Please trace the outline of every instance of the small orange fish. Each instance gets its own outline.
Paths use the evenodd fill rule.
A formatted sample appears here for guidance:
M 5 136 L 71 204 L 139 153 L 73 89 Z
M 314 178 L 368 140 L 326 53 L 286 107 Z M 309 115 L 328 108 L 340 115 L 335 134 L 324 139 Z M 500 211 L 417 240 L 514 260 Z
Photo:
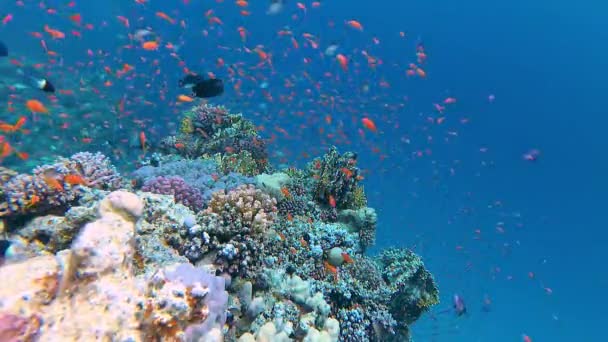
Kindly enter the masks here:
M 78 13 L 77 13 L 70 16 L 69 15 L 69 19 L 73 22 L 78 25 L 80 25 L 82 20 L 81 15 Z
M 171 24 L 175 24 L 175 20 L 167 15 L 166 13 L 162 12 L 158 11 L 160 12 L 156 12 L 156 16 L 165 20 L 171 23 Z
M 12 147 L 8 142 L 4 142 L 0 151 L 0 159 L 2 159 L 8 156 L 13 152 L 13 148 Z
M 336 206 L 336 202 L 335 198 L 331 195 L 329 195 L 328 200 L 329 205 L 333 208 L 337 207 Z
M 348 253 L 344 252 L 342 253 L 341 254 L 345 263 L 353 263 L 354 261 L 350 256 Z
M 150 51 L 157 50 L 159 45 L 158 42 L 154 41 L 145 41 L 147 42 L 143 42 L 142 47 L 144 49 Z
M 287 220 L 291 222 L 292 220 L 293 222 L 293 215 L 291 213 L 287 213 Z
M 303 238 L 300 238 L 300 243 L 302 247 L 308 248 L 309 246 L 308 242 Z
M 341 67 L 344 71 L 348 71 L 348 61 L 347 57 L 341 54 L 337 54 L 336 57 L 337 60 Z
M 15 154 L 18 158 L 22 160 L 26 160 L 29 159 L 29 154 L 26 152 L 16 152 Z
M 51 28 L 47 25 L 45 25 L 44 28 L 45 32 L 46 32 L 54 39 L 61 39 L 65 38 L 65 34 L 62 32 Z
M 338 268 L 330 264 L 329 263 L 328 261 L 324 261 L 324 266 L 325 270 L 333 275 L 334 279 L 334 281 L 337 281 L 338 279 Z
M 64 191 L 64 187 L 63 186 L 56 178 L 49 176 L 45 176 L 44 179 L 45 183 L 55 190 L 62 192 Z
M 194 100 L 194 99 L 188 96 L 184 95 L 179 95 L 177 99 L 179 100 L 177 101 L 184 102 L 193 102 Z
M 145 155 L 146 151 L 146 136 L 144 131 L 140 132 L 139 137 L 140 141 L 140 145 Z
M 355 20 L 350 20 L 346 22 L 347 24 L 347 25 L 360 31 L 363 31 L 363 27 L 361 23 Z
M 291 198 L 291 195 L 287 187 L 282 187 L 281 190 L 282 193 L 285 197 L 290 198 Z
M 339 170 L 344 173 L 346 175 L 347 179 L 347 180 L 351 178 L 353 176 L 353 172 L 347 168 L 344 167 Z
M 377 128 L 374 122 L 370 119 L 366 117 L 365 117 L 361 119 L 361 121 L 364 127 L 375 133 L 377 132 Z
M 41 201 L 39 200 L 41 200 L 39 196 L 35 194 L 33 194 L 30 199 L 27 205 L 25 206 L 28 208 L 30 208 L 34 206 L 38 203 Z
M 31 112 L 36 113 L 47 113 L 49 112 L 47 108 L 39 101 L 34 99 L 31 99 L 26 102 L 26 106 Z
M 87 185 L 88 182 L 80 175 L 74 174 L 69 174 L 64 177 L 64 182 L 70 185 Z

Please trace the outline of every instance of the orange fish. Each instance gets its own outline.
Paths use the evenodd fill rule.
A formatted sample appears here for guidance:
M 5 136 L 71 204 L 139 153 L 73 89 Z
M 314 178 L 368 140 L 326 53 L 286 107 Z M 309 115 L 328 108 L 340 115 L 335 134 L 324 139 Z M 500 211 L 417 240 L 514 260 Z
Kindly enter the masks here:
M 337 281 L 338 279 L 338 268 L 330 264 L 329 263 L 328 261 L 324 261 L 324 267 L 326 271 L 327 272 L 331 273 L 334 277 L 334 281 Z
M 344 252 L 342 253 L 341 254 L 345 263 L 353 263 L 354 261 L 350 255 L 348 253 Z
M 337 207 L 336 206 L 336 202 L 335 198 L 331 195 L 329 195 L 328 200 L 329 205 L 333 208 Z
M 156 12 L 156 16 L 165 20 L 166 20 L 172 24 L 175 24 L 175 20 L 167 15 L 166 13 L 162 12 Z
M 281 191 L 285 197 L 290 198 L 291 196 L 291 195 L 287 187 L 283 187 L 282 186 Z
M 45 183 L 51 187 L 52 188 L 58 191 L 64 191 L 64 187 L 61 184 L 57 179 L 50 176 L 45 176 L 44 179 Z
M 145 155 L 146 151 L 146 136 L 144 131 L 140 132 L 139 136 L 141 147 Z
M 18 158 L 22 160 L 26 160 L 29 159 L 29 154 L 26 152 L 16 152 L 15 154 Z
M 347 168 L 343 167 L 340 170 L 347 176 L 347 180 L 351 178 L 353 176 L 353 172 Z
M 336 57 L 337 60 L 343 70 L 346 71 L 348 70 L 348 61 L 347 57 L 341 54 L 337 54 Z
M 360 22 L 359 22 L 355 20 L 350 20 L 346 22 L 347 24 L 347 25 L 360 31 L 363 31 L 363 27 Z
M 184 102 L 193 102 L 194 100 L 194 99 L 188 96 L 184 95 L 179 95 L 177 99 L 179 100 L 177 101 Z
M 0 151 L 0 159 L 2 159 L 8 156 L 13 152 L 13 148 L 12 147 L 8 142 L 4 142 Z
M 64 182 L 70 185 L 87 185 L 88 182 L 81 176 L 76 174 L 69 174 L 64 177 Z
M 149 51 L 156 50 L 157 50 L 159 45 L 158 42 L 154 41 L 147 41 L 142 43 L 142 48 Z
M 62 32 L 51 28 L 47 25 L 45 25 L 44 28 L 45 32 L 46 32 L 54 39 L 61 39 L 65 38 L 65 34 Z
M 81 15 L 78 13 L 71 15 L 69 18 L 71 21 L 78 25 L 80 25 L 82 20 Z
M 31 99 L 26 102 L 26 106 L 31 112 L 36 113 L 48 113 L 48 109 L 39 101 L 34 99 Z
M 31 207 L 35 205 L 40 202 L 41 199 L 40 198 L 38 195 L 34 194 L 35 195 L 32 195 L 29 201 L 29 202 L 26 207 L 30 208 Z
M 246 7 L 248 6 L 248 2 L 243 0 L 238 0 L 237 2 L 236 0 L 236 5 L 240 7 Z
M 365 117 L 361 119 L 361 121 L 364 127 L 375 133 L 377 132 L 377 128 L 374 122 L 370 119 L 366 117 Z

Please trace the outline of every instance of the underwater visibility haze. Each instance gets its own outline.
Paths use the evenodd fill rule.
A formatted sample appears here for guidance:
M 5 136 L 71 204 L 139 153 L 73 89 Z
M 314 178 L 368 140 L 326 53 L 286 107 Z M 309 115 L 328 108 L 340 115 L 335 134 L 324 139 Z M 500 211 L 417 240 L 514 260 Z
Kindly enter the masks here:
M 608 169 L 605 98 L 608 75 L 608 6 L 599 2 L 531 1 L 490 2 L 471 1 L 114 0 L 2 0 L 0 12 L 0 341 L 437 341 L 605 341 L 608 227 L 603 213 L 608 203 Z

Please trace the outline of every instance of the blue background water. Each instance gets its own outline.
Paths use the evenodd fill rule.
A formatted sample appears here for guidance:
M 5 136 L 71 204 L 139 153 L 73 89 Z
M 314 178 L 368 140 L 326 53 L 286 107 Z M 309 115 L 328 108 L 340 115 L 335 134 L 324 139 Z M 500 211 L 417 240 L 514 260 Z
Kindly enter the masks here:
M 375 121 L 382 134 L 359 139 L 358 122 L 345 113 L 333 113 L 334 120 L 343 122 L 352 144 L 341 148 L 359 151 L 363 168 L 372 169 L 365 181 L 370 203 L 379 212 L 378 249 L 395 244 L 414 247 L 434 274 L 442 292 L 442 304 L 414 326 L 414 335 L 418 341 L 518 341 L 525 332 L 535 341 L 604 341 L 603 323 L 608 322 L 605 291 L 608 287 L 606 205 L 608 162 L 606 130 L 608 119 L 605 101 L 607 73 L 608 5 L 549 1 L 379 1 L 324 1 L 317 15 L 310 7 L 307 17 L 291 20 L 290 15 L 299 12 L 291 2 L 280 16 L 263 16 L 266 4 L 259 1 L 249 7 L 255 15 L 243 20 L 231 7 L 208 2 L 184 7 L 177 1 L 153 1 L 146 10 L 130 1 L 79 2 L 76 10 L 98 27 L 83 39 L 57 43 L 66 65 L 86 59 L 85 49 L 104 49 L 113 54 L 107 61 L 118 63 L 116 35 L 131 32 L 116 24 L 115 15 L 130 17 L 133 27 L 152 25 L 167 41 L 184 42 L 179 54 L 194 68 L 212 71 L 217 57 L 232 63 L 243 61 L 254 64 L 258 57 L 217 49 L 217 44 L 233 47 L 243 46 L 234 32 L 237 26 L 245 26 L 252 36 L 250 46 L 264 43 L 266 51 L 280 55 L 290 44 L 275 38 L 277 31 L 287 24 L 293 31 L 317 34 L 324 44 L 336 39 L 346 55 L 364 47 L 387 63 L 375 73 L 362 66 L 359 73 L 349 73 L 352 83 L 324 81 L 324 91 L 352 98 L 349 109 L 363 108 Z M 239 97 L 229 90 L 221 101 L 270 127 L 279 126 L 292 133 L 289 138 L 277 140 L 274 151 L 293 150 L 292 161 L 302 151 L 322 151 L 322 140 L 316 128 L 298 129 L 305 121 L 311 128 L 323 121 L 323 112 L 304 94 L 305 82 L 298 82 L 296 99 L 289 104 L 268 103 L 268 111 L 260 110 L 261 93 Z M 24 32 L 41 31 L 44 23 L 68 31 L 64 19 L 21 9 L 3 0 L 0 14 L 15 13 L 15 20 L 0 32 L 12 49 L 39 59 L 34 51 L 40 50 L 38 39 L 22 39 Z M 313 79 L 321 80 L 325 71 L 341 74 L 338 66 L 327 58 L 305 66 L 300 62 L 307 52 L 295 51 L 285 58 L 275 58 L 277 74 L 261 73 L 270 83 L 269 91 L 284 94 L 283 79 L 307 69 Z M 162 72 L 151 90 L 136 93 L 159 105 L 153 113 L 138 113 L 156 122 L 175 121 L 167 106 L 158 102 L 158 90 L 164 82 L 172 86 L 182 74 L 170 56 L 159 54 Z M 444 128 L 424 127 L 424 117 L 434 114 L 431 106 L 447 96 L 457 97 L 455 109 L 447 114 L 471 119 L 466 126 L 449 121 Z M 413 51 L 416 42 L 422 42 L 428 54 L 427 80 L 410 80 L 402 76 L 408 62 L 414 62 Z M 212 7 L 226 25 L 211 31 L 210 38 L 202 38 L 201 30 L 208 27 L 201 13 Z M 188 21 L 187 31 L 159 23 L 154 13 L 157 9 Z M 154 67 L 138 61 L 143 51 L 122 51 L 120 62 L 134 63 L 141 72 L 155 71 Z M 470 313 L 460 318 L 448 312 L 454 292 L 464 297 Z M 343 27 L 343 20 L 357 19 L 366 26 L 363 35 Z M 409 100 L 403 110 L 384 112 L 379 102 L 398 104 L 405 95 Z M 534 147 L 542 152 L 536 163 L 523 161 L 521 155 Z M 389 157 L 381 162 L 370 146 L 377 146 Z M 391 81 L 390 90 L 377 89 L 380 78 Z M 418 158 L 412 152 L 432 148 L 432 155 Z M 458 137 L 445 142 L 446 130 L 458 131 Z M 390 63 L 400 63 L 401 75 L 391 73 Z M 482 311 L 485 296 L 492 300 L 490 312 Z M 366 95 L 359 88 L 368 81 L 372 86 Z M 370 37 L 377 36 L 382 42 L 371 48 Z M 299 110 L 306 112 L 302 119 L 289 114 Z M 62 7 L 65 1 L 46 2 L 50 6 Z M 361 105 L 377 94 L 382 100 Z M 500 221 L 504 223 L 504 234 L 496 231 Z M 408 39 L 400 39 L 397 32 L 405 30 Z M 168 85 L 170 98 L 179 92 Z M 245 83 L 243 93 L 257 87 Z M 335 21 L 336 29 L 329 29 L 327 21 Z M 494 103 L 487 101 L 490 94 L 497 95 Z M 277 114 L 282 107 L 288 114 Z M 36 2 L 25 2 L 35 8 Z

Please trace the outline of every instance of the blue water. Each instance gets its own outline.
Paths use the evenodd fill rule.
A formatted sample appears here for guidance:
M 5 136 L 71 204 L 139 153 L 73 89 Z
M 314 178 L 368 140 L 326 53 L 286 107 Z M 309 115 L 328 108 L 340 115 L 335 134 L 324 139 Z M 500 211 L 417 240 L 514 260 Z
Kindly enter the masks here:
M 524 333 L 536 341 L 605 341 L 602 323 L 608 322 L 606 291 L 608 284 L 606 241 L 608 232 L 605 215 L 608 175 L 606 88 L 608 51 L 607 6 L 599 2 L 531 1 L 516 0 L 490 3 L 483 1 L 324 1 L 318 10 L 306 1 L 306 15 L 291 1 L 280 15 L 266 16 L 266 1 L 250 1 L 251 17 L 241 17 L 232 1 L 185 5 L 180 1 L 153 1 L 144 7 L 131 1 L 91 2 L 80 0 L 72 10 L 65 7 L 68 1 L 46 1 L 47 6 L 60 9 L 58 16 L 45 14 L 35 1 L 26 1 L 25 9 L 7 0 L 0 3 L 0 17 L 12 12 L 14 20 L 0 28 L 0 38 L 19 55 L 43 61 L 39 40 L 26 33 L 43 30 L 44 23 L 68 33 L 73 27 L 65 16 L 79 11 L 85 23 L 94 23 L 95 30 L 80 29 L 84 38 L 53 42 L 47 36 L 44 40 L 63 56 L 63 66 L 51 67 L 50 73 L 66 75 L 68 67 L 87 60 L 86 49 L 107 51 L 110 56 L 80 71 L 83 75 L 103 74 L 104 64 L 116 69 L 125 62 L 136 66 L 137 72 L 148 75 L 131 81 L 116 80 L 114 87 L 103 91 L 114 101 L 119 101 L 126 86 L 134 118 L 144 119 L 152 137 L 169 132 L 165 123 L 176 122 L 170 102 L 180 93 L 175 86 L 183 72 L 167 51 L 118 50 L 129 41 L 116 39 L 148 25 L 166 42 L 182 45 L 178 53 L 191 70 L 214 73 L 228 80 L 226 69 L 215 67 L 217 58 L 223 58 L 227 65 L 243 62 L 250 66 L 257 64 L 258 56 L 233 50 L 262 44 L 265 52 L 273 54 L 274 70 L 249 70 L 256 83 L 243 76 L 231 80 L 225 96 L 213 103 L 223 103 L 265 126 L 264 136 L 277 135 L 272 147 L 277 162 L 302 165 L 306 160 L 300 153 L 319 154 L 331 142 L 326 133 L 337 133 L 339 125 L 350 142 L 339 145 L 340 149 L 359 152 L 361 167 L 367 170 L 365 185 L 371 206 L 379 212 L 377 249 L 394 244 L 413 247 L 423 258 L 439 284 L 443 303 L 413 326 L 417 341 L 521 341 Z M 276 33 L 287 26 L 303 45 L 302 32 L 318 36 L 321 50 L 293 49 L 288 38 L 278 38 Z M 404 76 L 408 63 L 415 63 L 415 45 L 423 43 L 429 60 L 423 65 L 428 79 Z M 342 71 L 333 58 L 319 56 L 330 41 L 339 42 L 339 52 L 352 58 L 348 73 Z M 443 125 L 431 124 L 425 118 L 439 116 L 432 106 L 450 96 L 458 100 L 447 108 Z M 457 318 L 449 311 L 454 293 L 464 296 L 469 314 Z M 322 94 L 343 99 L 344 103 L 333 111 L 316 103 Z M 163 11 L 177 20 L 187 20 L 185 30 L 156 18 L 155 11 Z M 381 133 L 359 132 L 362 116 L 372 117 Z M 361 49 L 384 61 L 375 71 L 366 66 Z M 211 29 L 203 15 L 210 8 L 225 24 Z M 542 152 L 537 162 L 524 161 L 521 156 L 532 148 Z M 258 86 L 265 79 L 275 101 L 266 101 Z M 343 21 L 355 19 L 365 25 L 362 33 L 345 26 Z M 117 14 L 130 18 L 130 30 L 117 23 Z M 242 25 L 249 33 L 244 45 L 236 31 Z M 240 96 L 232 87 L 238 78 L 243 82 Z M 76 87 L 66 78 L 61 78 L 58 87 Z M 156 104 L 153 110 L 137 102 L 145 100 Z M 286 78 L 296 83 L 292 89 L 284 88 Z M 492 300 L 488 310 L 483 310 L 484 297 Z M 390 82 L 391 88 L 379 87 L 381 79 Z M 326 114 L 332 114 L 332 125 L 324 124 Z M 291 92 L 295 95 L 288 101 L 277 100 Z M 314 91 L 314 82 L 321 82 L 321 92 Z M 168 100 L 158 100 L 163 88 Z M 307 81 L 301 72 L 305 70 L 313 81 Z M 276 130 L 277 126 L 289 132 L 287 136 Z M 368 83 L 370 92 L 360 90 Z

